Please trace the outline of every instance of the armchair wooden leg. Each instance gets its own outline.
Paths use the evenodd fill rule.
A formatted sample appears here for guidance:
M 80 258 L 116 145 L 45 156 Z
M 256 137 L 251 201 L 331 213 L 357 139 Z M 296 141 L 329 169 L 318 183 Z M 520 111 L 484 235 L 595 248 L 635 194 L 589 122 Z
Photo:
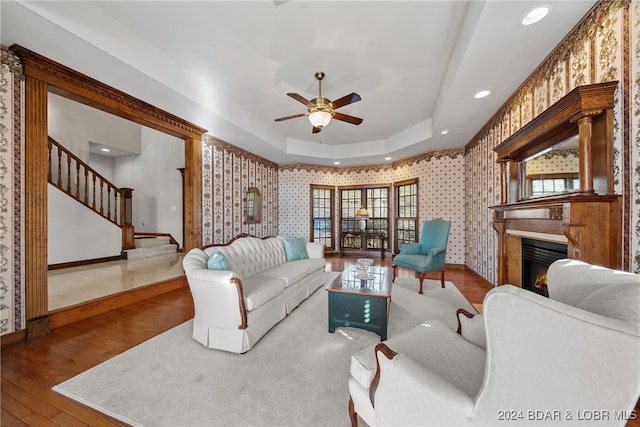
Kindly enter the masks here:
M 419 294 L 423 294 L 423 284 L 425 276 L 425 273 L 420 273 L 418 277 L 419 277 Z
M 351 426 L 353 427 L 357 427 L 358 423 L 358 416 L 356 412 L 355 411 L 354 404 L 352 399 L 350 395 L 350 397 L 348 407 L 349 413 L 349 417 L 351 422 Z
M 440 276 L 441 282 L 441 287 L 444 288 L 445 288 L 445 280 L 444 278 L 445 274 L 445 270 L 443 270 L 445 269 L 441 270 L 441 278 Z
M 397 267 L 396 265 L 391 266 L 393 267 L 393 275 L 392 282 L 395 282 L 396 275 L 396 271 Z

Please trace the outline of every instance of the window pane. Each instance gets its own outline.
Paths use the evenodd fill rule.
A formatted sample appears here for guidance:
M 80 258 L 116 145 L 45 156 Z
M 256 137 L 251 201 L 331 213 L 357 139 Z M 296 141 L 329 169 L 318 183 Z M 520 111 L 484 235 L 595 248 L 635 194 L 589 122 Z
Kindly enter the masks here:
M 397 247 L 402 244 L 416 242 L 416 231 L 418 212 L 417 183 L 413 182 L 408 184 L 397 186 L 397 196 L 396 201 L 397 207 L 396 230 L 395 229 Z
M 380 240 L 372 237 L 368 237 L 366 242 L 360 242 L 360 219 L 355 217 L 355 212 L 362 206 L 366 207 L 370 217 L 366 220 L 366 231 L 371 234 L 376 233 L 382 233 L 386 236 L 388 232 L 389 221 L 388 214 L 388 199 L 389 189 L 386 187 L 376 187 L 378 188 L 345 189 L 341 191 L 341 221 L 340 228 L 343 235 L 348 232 L 353 234 L 353 236 L 346 236 L 341 245 L 346 248 L 362 248 L 362 243 L 365 243 L 367 249 L 380 249 Z M 388 242 L 385 241 L 384 247 L 388 249 Z
M 332 228 L 333 220 L 333 189 L 323 188 L 313 188 L 312 191 L 312 239 L 316 242 L 322 243 L 328 248 L 334 248 Z

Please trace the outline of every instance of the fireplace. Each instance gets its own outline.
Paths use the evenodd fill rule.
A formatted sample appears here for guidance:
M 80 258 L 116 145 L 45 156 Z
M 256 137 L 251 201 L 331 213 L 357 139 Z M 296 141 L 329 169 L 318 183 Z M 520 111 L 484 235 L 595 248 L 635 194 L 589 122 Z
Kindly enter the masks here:
M 616 269 L 622 269 L 622 196 L 615 193 L 614 130 L 614 111 L 617 82 L 604 82 L 592 85 L 578 86 L 512 134 L 494 148 L 500 168 L 500 203 L 493 208 L 493 227 L 498 232 L 497 257 L 497 285 L 508 284 L 523 286 L 524 261 L 521 240 L 528 238 L 566 245 L 565 257 Z M 575 134 L 578 140 L 578 165 L 579 187 L 569 192 L 531 197 L 521 190 L 527 186 L 526 170 L 523 166 L 531 156 L 542 153 Z M 533 263 L 527 269 L 540 267 Z
M 559 259 L 567 258 L 567 245 L 559 243 L 545 241 L 533 239 L 522 238 L 522 286 L 523 288 L 548 297 L 546 278 L 546 273 L 549 266 L 555 261 Z

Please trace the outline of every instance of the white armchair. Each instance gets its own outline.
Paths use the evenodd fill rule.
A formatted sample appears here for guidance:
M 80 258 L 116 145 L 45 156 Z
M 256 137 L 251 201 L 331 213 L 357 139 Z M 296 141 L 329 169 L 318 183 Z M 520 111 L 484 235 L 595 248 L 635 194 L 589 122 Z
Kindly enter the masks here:
M 584 263 L 566 260 L 551 269 L 548 276 L 550 296 L 558 295 L 560 301 L 543 297 L 532 292 L 508 285 L 493 288 L 484 299 L 482 316 L 477 316 L 483 326 L 474 328 L 474 338 L 484 335 L 485 349 L 480 342 L 467 340 L 463 336 L 455 333 L 438 321 L 430 321 L 377 345 L 375 352 L 369 348 L 353 355 L 349 382 L 351 422 L 357 425 L 357 414 L 369 425 L 558 425 L 574 424 L 624 425 L 629 417 L 636 416 L 632 412 L 640 394 L 640 276 L 610 270 L 606 272 Z M 561 281 L 572 287 L 595 275 L 602 274 L 594 281 L 593 290 L 571 300 L 576 291 L 563 292 Z M 558 268 L 574 270 L 556 274 Z M 584 304 L 582 309 L 568 303 Z M 594 286 L 599 280 L 606 286 Z

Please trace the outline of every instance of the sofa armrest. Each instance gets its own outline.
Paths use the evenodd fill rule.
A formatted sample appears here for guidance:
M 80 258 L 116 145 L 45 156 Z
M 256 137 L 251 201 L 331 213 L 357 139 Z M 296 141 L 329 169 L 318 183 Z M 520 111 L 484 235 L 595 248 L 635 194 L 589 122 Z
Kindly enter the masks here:
M 606 286 L 614 284 L 635 284 L 640 286 L 640 275 L 590 264 L 582 261 L 567 259 L 564 259 L 553 262 L 550 266 L 547 273 L 547 285 L 549 298 L 574 306 L 578 306 L 589 294 Z
M 309 258 L 320 259 L 320 258 L 324 258 L 324 252 L 325 246 L 323 243 L 313 242 L 306 242 L 306 248 Z
M 456 315 L 458 320 L 458 326 L 457 333 L 459 334 L 468 341 L 483 349 L 486 349 L 486 332 L 484 322 L 482 315 L 470 313 L 470 312 L 461 308 L 456 311 Z
M 374 403 L 377 424 L 382 425 L 458 425 L 469 424 L 474 405 L 473 397 L 469 396 L 451 383 L 422 366 L 404 354 L 393 355 L 390 360 L 387 352 L 377 351 L 377 355 L 380 374 L 380 380 L 375 392 Z
M 230 329 L 246 329 L 247 321 L 243 289 L 241 281 L 233 271 L 221 270 L 211 270 L 204 268 L 195 268 L 186 271 L 187 281 L 193 297 L 195 311 L 200 319 L 209 324 Z
M 635 324 L 599 315 L 553 300 L 515 286 L 505 285 L 492 289 L 483 300 L 483 313 L 487 334 L 487 368 L 482 389 L 475 400 L 474 421 L 478 424 L 497 424 L 496 413 L 507 408 L 515 412 L 538 408 L 550 408 L 573 415 L 581 408 L 597 408 L 601 411 L 632 411 L 637 400 L 640 381 L 640 370 L 638 366 L 638 344 L 640 337 L 640 328 Z

